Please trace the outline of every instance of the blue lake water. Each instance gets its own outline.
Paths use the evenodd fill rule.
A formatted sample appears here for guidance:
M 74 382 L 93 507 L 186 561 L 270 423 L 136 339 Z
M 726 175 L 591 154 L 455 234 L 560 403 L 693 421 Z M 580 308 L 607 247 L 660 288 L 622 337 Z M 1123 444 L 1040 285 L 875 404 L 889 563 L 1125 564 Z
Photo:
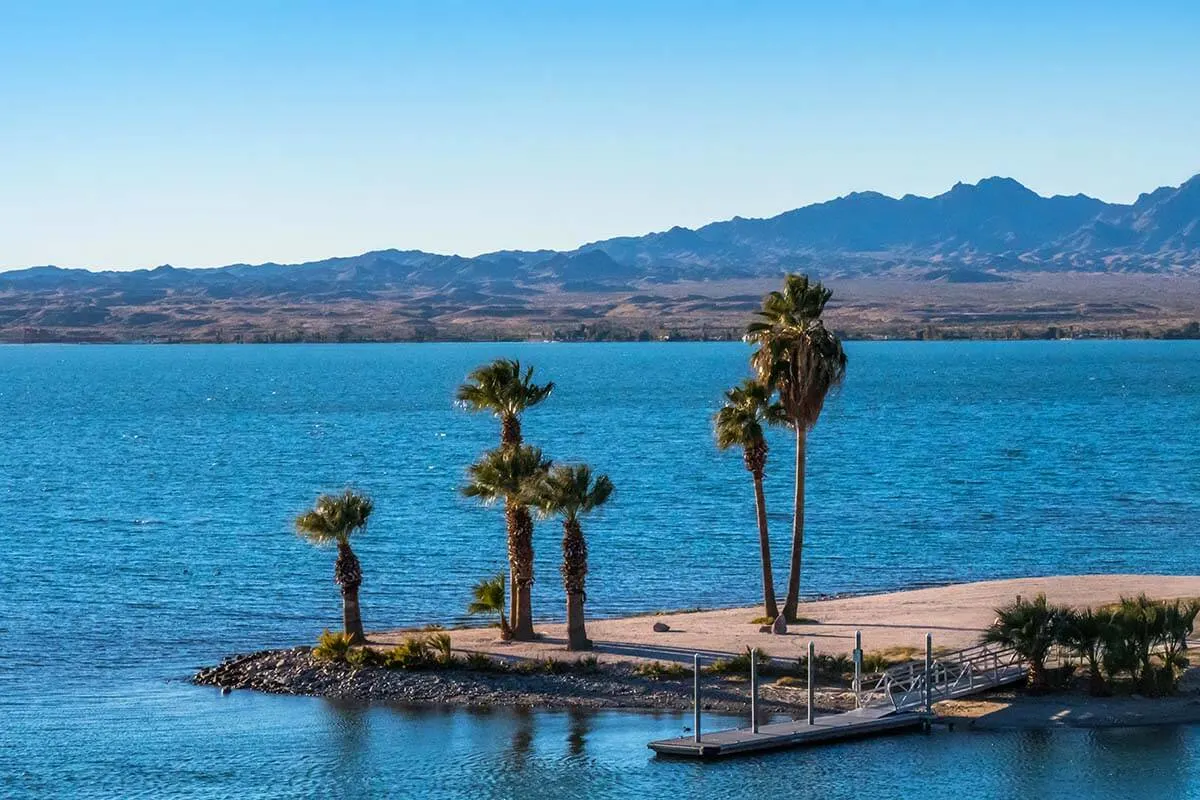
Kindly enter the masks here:
M 801 796 L 851 796 L 853 779 L 951 796 L 1022 797 L 1064 786 L 1088 796 L 1192 796 L 1200 739 L 1191 728 L 1083 733 L 908 736 L 710 767 L 652 760 L 643 744 L 687 724 L 679 715 L 424 712 L 235 693 L 227 698 L 186 684 L 190 671 L 229 652 L 306 641 L 340 620 L 330 552 L 313 549 L 291 534 L 289 520 L 322 492 L 353 484 L 375 496 L 377 512 L 357 547 L 366 575 L 361 599 L 368 628 L 460 619 L 470 583 L 503 567 L 502 515 L 456 496 L 465 465 L 499 437 L 495 420 L 454 409 L 452 389 L 471 367 L 498 355 L 520 356 L 559 385 L 549 401 L 526 416 L 525 435 L 557 459 L 585 460 L 611 475 L 618 489 L 611 506 L 585 525 L 592 553 L 588 611 L 597 614 L 755 602 L 757 551 L 751 488 L 739 457 L 714 450 L 710 419 L 724 387 L 744 376 L 747 350 L 739 344 L 437 345 L 206 347 L 0 347 L 0 796 L 406 796 L 611 796 L 764 792 L 791 786 Z M 811 436 L 805 593 L 861 591 L 1015 575 L 1094 572 L 1200 573 L 1200 342 L 1041 342 L 1037 343 L 852 343 L 848 379 Z M 773 440 L 767 492 L 780 564 L 785 563 L 791 485 L 789 439 L 781 430 Z M 539 526 L 535 604 L 542 617 L 561 615 L 555 525 Z

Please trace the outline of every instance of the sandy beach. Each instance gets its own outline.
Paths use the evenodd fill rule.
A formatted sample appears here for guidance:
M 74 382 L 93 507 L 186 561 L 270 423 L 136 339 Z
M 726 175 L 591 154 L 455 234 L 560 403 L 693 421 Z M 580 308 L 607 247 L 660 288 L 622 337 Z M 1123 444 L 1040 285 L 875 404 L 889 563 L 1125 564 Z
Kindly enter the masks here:
M 932 633 L 935 648 L 942 651 L 965 648 L 977 643 L 981 633 L 995 618 L 995 609 L 1019 596 L 1029 597 L 1044 592 L 1050 601 L 1075 606 L 1101 605 L 1143 592 L 1156 599 L 1200 596 L 1200 576 L 1116 575 L 1084 575 L 1000 580 L 802 603 L 798 615 L 816 623 L 790 626 L 785 636 L 762 633 L 756 620 L 763 612 L 757 607 L 649 615 L 587 621 L 588 633 L 602 662 L 651 660 L 689 662 L 695 652 L 708 660 L 744 652 L 747 647 L 759 647 L 775 658 L 798 658 L 812 640 L 818 653 L 847 654 L 852 650 L 855 630 L 861 630 L 865 652 L 907 647 L 923 648 L 925 633 Z M 535 642 L 501 642 L 496 628 L 468 628 L 449 631 L 456 651 L 481 652 L 504 658 L 575 659 L 579 654 L 566 651 L 565 623 L 545 622 L 536 626 L 542 638 Z M 371 633 L 370 643 L 385 646 L 399 643 L 411 630 Z M 671 631 L 654 632 L 653 625 L 666 622 Z

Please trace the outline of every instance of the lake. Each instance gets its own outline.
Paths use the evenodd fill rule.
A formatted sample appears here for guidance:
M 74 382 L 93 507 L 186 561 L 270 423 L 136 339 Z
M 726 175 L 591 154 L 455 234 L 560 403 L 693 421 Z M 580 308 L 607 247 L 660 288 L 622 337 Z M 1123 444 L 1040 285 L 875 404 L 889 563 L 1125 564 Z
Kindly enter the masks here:
M 377 513 L 356 547 L 364 567 L 363 610 L 367 627 L 462 621 L 470 585 L 506 563 L 502 515 L 458 496 L 465 465 L 499 438 L 497 422 L 453 407 L 453 389 L 471 367 L 500 355 L 518 357 L 558 384 L 552 397 L 525 416 L 525 437 L 556 459 L 588 461 L 618 487 L 610 506 L 585 525 L 591 551 L 588 612 L 594 615 L 754 603 L 759 591 L 752 488 L 739 456 L 716 451 L 710 425 L 724 388 L 745 376 L 748 349 L 739 344 L 464 344 L 292 346 L 0 346 L 0 511 L 4 564 L 0 571 L 0 795 L 67 796 L 391 795 L 637 795 L 677 790 L 714 795 L 791 786 L 800 796 L 851 796 L 855 779 L 887 787 L 906 780 L 931 795 L 1022 796 L 1061 786 L 1095 797 L 1124 797 L 1121 786 L 1185 797 L 1200 763 L 1195 729 L 909 736 L 706 767 L 651 759 L 644 742 L 679 732 L 687 720 L 677 715 L 422 711 L 344 706 L 313 699 L 218 694 L 186 684 L 190 672 L 231 652 L 304 642 L 341 621 L 330 552 L 311 548 L 292 534 L 289 521 L 321 492 L 353 485 L 374 495 Z M 850 343 L 847 381 L 810 437 L 805 594 L 857 592 L 1031 574 L 1127 572 L 1198 573 L 1200 530 L 1200 342 Z M 778 564 L 786 564 L 791 485 L 789 436 L 774 433 L 766 485 Z M 561 617 L 557 525 L 537 529 L 536 612 Z

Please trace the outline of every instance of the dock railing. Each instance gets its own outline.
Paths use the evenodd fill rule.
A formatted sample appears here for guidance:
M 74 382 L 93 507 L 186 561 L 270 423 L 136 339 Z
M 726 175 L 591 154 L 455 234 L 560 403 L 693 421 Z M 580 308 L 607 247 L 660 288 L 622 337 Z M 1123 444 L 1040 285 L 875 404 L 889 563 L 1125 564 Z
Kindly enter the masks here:
M 1017 653 L 1011 648 L 990 644 L 981 644 L 932 659 L 927 678 L 925 662 L 916 660 L 892 666 L 880 673 L 873 687 L 859 692 L 859 707 L 885 707 L 889 705 L 897 712 L 917 710 L 928 703 L 959 697 L 1013 682 L 1025 676 L 1026 667 Z

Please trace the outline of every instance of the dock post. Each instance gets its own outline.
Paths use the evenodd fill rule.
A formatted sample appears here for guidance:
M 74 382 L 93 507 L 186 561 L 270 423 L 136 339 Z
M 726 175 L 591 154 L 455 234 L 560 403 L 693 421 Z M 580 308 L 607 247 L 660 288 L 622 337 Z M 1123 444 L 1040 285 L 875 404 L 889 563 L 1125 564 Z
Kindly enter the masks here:
M 751 711 L 751 729 L 753 733 L 758 733 L 759 726 L 758 715 L 758 675 L 757 671 L 758 653 L 757 648 L 753 648 L 750 653 Z
M 701 699 L 700 676 L 700 657 L 698 653 L 693 656 L 694 678 L 694 718 L 693 722 L 694 738 L 695 742 L 701 742 Z
M 933 667 L 932 644 L 932 635 L 927 632 L 925 647 L 924 687 L 925 691 L 924 703 L 926 713 L 930 713 L 932 708 L 932 679 Z
M 862 708 L 861 688 L 863 655 L 862 650 L 862 640 L 861 631 L 855 631 L 855 644 L 853 656 L 854 662 L 854 679 L 853 688 L 856 698 L 856 708 Z
M 814 725 L 814 684 L 815 662 L 815 644 L 810 640 L 808 644 L 807 677 L 807 721 L 809 725 Z

